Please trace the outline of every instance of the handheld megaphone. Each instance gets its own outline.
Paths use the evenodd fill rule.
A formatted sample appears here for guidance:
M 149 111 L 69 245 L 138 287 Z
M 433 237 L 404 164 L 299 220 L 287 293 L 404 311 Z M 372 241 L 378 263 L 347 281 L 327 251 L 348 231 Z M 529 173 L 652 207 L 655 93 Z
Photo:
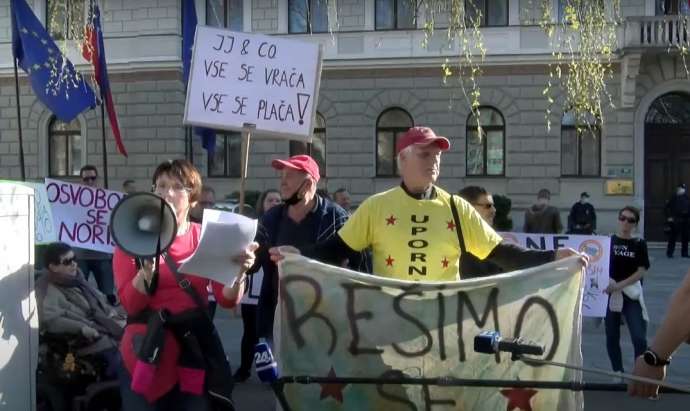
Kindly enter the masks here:
M 139 258 L 152 258 L 167 250 L 175 239 L 177 231 L 176 217 L 174 212 L 164 199 L 152 193 L 142 192 L 126 196 L 118 203 L 111 213 L 110 228 L 113 240 L 123 251 L 132 256 Z

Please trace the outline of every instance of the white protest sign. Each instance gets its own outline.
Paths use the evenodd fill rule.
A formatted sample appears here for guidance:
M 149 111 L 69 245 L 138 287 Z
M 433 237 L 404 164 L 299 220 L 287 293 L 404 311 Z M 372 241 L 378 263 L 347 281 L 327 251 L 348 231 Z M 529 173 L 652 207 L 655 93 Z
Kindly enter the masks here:
M 45 179 L 48 200 L 51 205 L 55 228 L 57 232 L 58 240 L 75 247 L 108 253 L 112 253 L 114 245 L 109 228 L 111 212 L 120 200 L 124 197 L 123 193 L 51 179 Z
M 22 183 L 2 182 L 0 188 L 0 248 L 2 255 L 0 262 L 0 410 L 29 411 L 36 409 L 36 368 L 38 356 L 38 319 L 34 285 L 34 190 Z
M 35 219 L 34 223 L 35 229 L 35 244 L 48 244 L 57 241 L 57 237 L 53 221 L 51 206 L 48 200 L 45 184 L 41 183 L 23 182 L 6 181 L 1 182 L 20 185 L 32 188 L 34 191 L 34 201 Z
M 212 128 L 241 131 L 245 123 L 257 125 L 255 131 L 263 135 L 307 141 L 311 141 L 321 70 L 321 54 L 319 46 L 315 44 L 255 34 L 237 32 L 202 26 L 197 26 L 185 107 L 184 123 Z
M 582 315 L 589 317 L 605 317 L 609 296 L 602 291 L 609 285 L 610 237 L 603 236 L 545 234 L 507 233 L 500 233 L 504 240 L 518 244 L 526 248 L 552 250 L 560 248 L 571 248 L 589 255 L 590 259 L 587 269 L 583 296 Z

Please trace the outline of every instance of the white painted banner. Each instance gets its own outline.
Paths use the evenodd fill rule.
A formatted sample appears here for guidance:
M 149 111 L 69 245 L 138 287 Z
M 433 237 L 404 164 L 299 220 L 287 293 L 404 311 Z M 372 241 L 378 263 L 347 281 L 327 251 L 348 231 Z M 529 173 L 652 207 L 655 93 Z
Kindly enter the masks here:
M 241 131 L 245 123 L 255 124 L 257 134 L 307 141 L 311 142 L 321 71 L 321 51 L 317 44 L 257 34 L 238 32 L 203 26 L 197 26 L 185 108 L 184 123 L 218 129 Z
M 32 188 L 34 190 L 35 230 L 35 244 L 48 244 L 57 241 L 57 236 L 53 222 L 53 218 L 50 204 L 48 200 L 45 184 L 41 183 L 23 182 L 6 180 L 1 183 L 16 184 Z
M 274 332 L 274 351 L 282 376 L 386 378 L 391 377 L 436 378 L 448 376 L 467 379 L 522 381 L 581 381 L 581 372 L 550 366 L 535 367 L 512 361 L 509 354 L 491 355 L 474 353 L 473 338 L 484 330 L 497 330 L 505 337 L 517 336 L 543 344 L 545 349 L 544 359 L 580 366 L 582 271 L 578 258 L 574 257 L 525 270 L 488 277 L 452 282 L 414 282 L 395 280 L 358 273 L 289 254 L 280 265 L 280 297 Z M 293 410 L 427 410 L 431 409 L 474 410 L 582 410 L 583 394 L 574 391 L 533 388 L 516 389 L 493 387 L 458 387 L 427 385 L 381 385 L 323 383 L 319 384 L 286 384 L 285 389 L 288 402 Z
M 571 235 L 563 234 L 542 234 L 508 233 L 500 232 L 504 240 L 518 244 L 524 247 L 533 249 L 554 250 L 560 248 L 572 248 L 590 256 L 590 262 L 586 272 L 586 278 L 584 283 L 583 304 L 583 316 L 592 317 L 605 317 L 609 296 L 602 291 L 609 285 L 610 241 L 610 237 L 604 236 Z
M 111 212 L 120 200 L 124 197 L 124 193 L 51 179 L 45 179 L 46 191 L 52 210 L 54 224 L 58 240 L 75 247 L 108 253 L 112 253 L 114 245 L 109 228 Z
M 0 262 L 0 411 L 30 411 L 36 409 L 36 371 L 38 355 L 38 319 L 34 288 L 34 189 L 22 183 L 0 182 L 0 247 L 2 258 Z

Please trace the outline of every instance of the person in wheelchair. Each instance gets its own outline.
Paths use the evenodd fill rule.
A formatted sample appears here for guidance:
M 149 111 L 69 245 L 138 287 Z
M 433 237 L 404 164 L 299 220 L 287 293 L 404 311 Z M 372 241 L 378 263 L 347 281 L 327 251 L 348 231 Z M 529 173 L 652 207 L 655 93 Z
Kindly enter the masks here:
M 118 345 L 122 335 L 125 323 L 125 316 L 123 312 L 110 305 L 105 295 L 87 282 L 78 268 L 72 248 L 65 243 L 58 242 L 47 245 L 44 254 L 44 269 L 39 275 L 35 285 L 39 317 L 39 324 L 41 335 L 50 339 L 64 337 L 75 349 L 74 356 L 93 356 L 103 360 L 107 363 L 106 377 L 115 377 L 119 362 Z

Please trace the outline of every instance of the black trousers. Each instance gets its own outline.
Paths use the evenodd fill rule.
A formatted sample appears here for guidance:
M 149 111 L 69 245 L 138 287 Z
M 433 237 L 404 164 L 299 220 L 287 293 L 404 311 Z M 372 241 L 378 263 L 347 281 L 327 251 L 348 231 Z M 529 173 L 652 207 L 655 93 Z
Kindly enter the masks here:
M 671 230 L 669 233 L 667 248 L 667 256 L 673 256 L 675 248 L 677 238 L 680 234 L 681 242 L 681 256 L 688 256 L 688 240 L 689 234 L 688 230 L 689 228 L 688 219 L 683 218 L 681 219 L 674 219 L 670 226 Z
M 258 343 L 257 328 L 257 306 L 249 304 L 241 304 L 241 311 L 243 326 L 243 334 L 241 342 L 241 361 L 237 372 L 243 374 L 249 374 L 253 365 L 253 358 L 256 344 Z

